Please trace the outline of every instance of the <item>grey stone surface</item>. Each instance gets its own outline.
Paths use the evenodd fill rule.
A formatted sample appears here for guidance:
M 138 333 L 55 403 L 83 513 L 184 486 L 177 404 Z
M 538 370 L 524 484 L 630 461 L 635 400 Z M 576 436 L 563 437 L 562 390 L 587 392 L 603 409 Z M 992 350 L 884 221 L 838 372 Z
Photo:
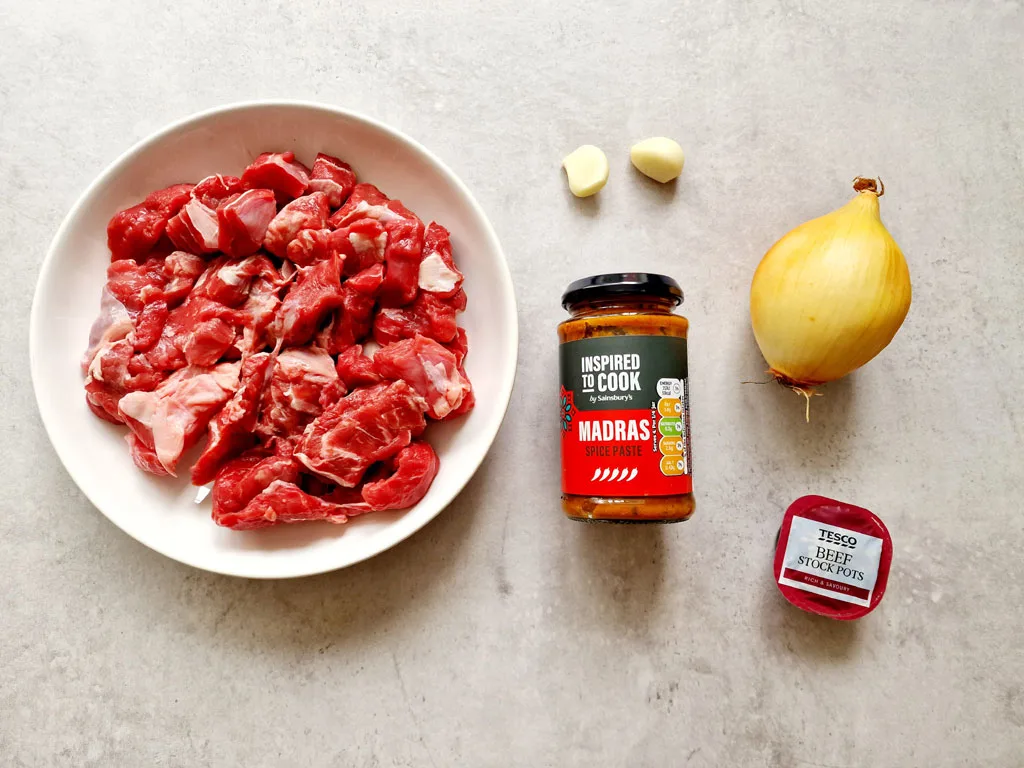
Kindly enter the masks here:
M 0 764 L 7 766 L 775 766 L 1024 766 L 1024 516 L 1021 512 L 1024 345 L 1024 10 L 1016 0 L 956 2 L 459 2 L 433 11 L 416 2 L 4 2 L 0 2 L 0 241 L 4 270 L 0 308 Z M 521 367 L 508 419 L 486 464 L 456 503 L 420 534 L 370 562 L 320 578 L 255 584 L 190 570 L 145 549 L 114 528 L 77 492 L 49 445 L 35 410 L 27 363 L 27 320 L 35 277 L 51 236 L 76 196 L 121 150 L 171 120 L 227 101 L 272 96 L 321 100 L 364 111 L 409 132 L 446 159 L 488 210 L 509 257 L 521 306 Z M 675 527 L 586 527 L 560 519 L 553 405 L 559 292 L 570 278 L 599 270 L 642 267 L 672 273 L 687 290 L 699 507 L 694 521 Z M 764 370 L 748 327 L 746 298 L 753 267 L 770 244 L 793 225 L 843 203 L 856 174 L 878 174 L 888 183 L 882 214 L 909 259 L 916 296 L 907 324 L 882 356 L 814 401 L 813 424 L 804 425 L 802 401 L 777 387 L 741 384 Z M 897 546 L 888 595 L 877 613 L 852 626 L 816 619 L 786 605 L 771 582 L 770 552 L 783 507 L 811 491 L 869 506 L 887 521 Z M 629 143 L 659 133 L 678 138 L 689 158 L 678 186 L 661 188 L 629 169 Z M 603 146 L 612 162 L 612 180 L 595 200 L 571 199 L 558 166 L 562 155 L 585 141 Z

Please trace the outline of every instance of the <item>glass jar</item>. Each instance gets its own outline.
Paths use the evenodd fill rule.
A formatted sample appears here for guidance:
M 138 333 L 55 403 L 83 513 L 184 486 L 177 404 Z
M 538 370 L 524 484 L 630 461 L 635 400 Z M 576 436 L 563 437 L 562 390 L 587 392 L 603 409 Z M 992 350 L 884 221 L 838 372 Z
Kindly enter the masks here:
M 570 519 L 597 522 L 676 522 L 688 519 L 694 512 L 686 346 L 689 320 L 672 312 L 684 299 L 680 285 L 668 276 L 643 273 L 612 273 L 573 281 L 562 296 L 562 305 L 571 315 L 557 327 L 560 341 L 560 396 L 563 510 Z

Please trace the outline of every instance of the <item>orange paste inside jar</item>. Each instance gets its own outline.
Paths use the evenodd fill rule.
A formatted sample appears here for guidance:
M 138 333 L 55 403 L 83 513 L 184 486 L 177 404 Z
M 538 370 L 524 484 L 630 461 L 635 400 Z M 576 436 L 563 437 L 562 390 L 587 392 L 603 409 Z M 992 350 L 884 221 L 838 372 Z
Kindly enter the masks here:
M 569 518 L 582 521 L 625 522 L 676 522 L 688 519 L 696 509 L 692 490 L 686 357 L 687 319 L 672 312 L 682 299 L 682 291 L 672 278 L 641 273 L 617 273 L 575 281 L 563 297 L 563 304 L 572 316 L 557 327 L 561 345 L 562 413 L 563 510 Z

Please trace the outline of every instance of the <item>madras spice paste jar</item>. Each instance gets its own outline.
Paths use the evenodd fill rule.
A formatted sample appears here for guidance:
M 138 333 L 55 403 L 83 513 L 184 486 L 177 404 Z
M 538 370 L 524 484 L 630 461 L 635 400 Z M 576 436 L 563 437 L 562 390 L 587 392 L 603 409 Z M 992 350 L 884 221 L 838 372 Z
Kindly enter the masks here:
M 676 522 L 688 519 L 694 511 L 687 369 L 687 318 L 672 313 L 684 298 L 680 286 L 669 276 L 641 273 L 613 273 L 573 281 L 562 296 L 562 304 L 571 316 L 559 325 L 562 482 L 562 508 L 569 518 L 582 521 L 623 522 Z

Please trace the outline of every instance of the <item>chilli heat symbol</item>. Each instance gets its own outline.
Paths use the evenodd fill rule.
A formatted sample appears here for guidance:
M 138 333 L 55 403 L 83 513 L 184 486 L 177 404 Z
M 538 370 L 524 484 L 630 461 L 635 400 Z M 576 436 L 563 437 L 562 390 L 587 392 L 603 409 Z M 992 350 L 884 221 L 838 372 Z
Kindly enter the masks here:
M 574 393 L 563 386 L 560 393 L 560 415 L 561 431 L 564 433 L 572 431 L 573 425 L 573 420 L 577 412 L 574 403 Z

